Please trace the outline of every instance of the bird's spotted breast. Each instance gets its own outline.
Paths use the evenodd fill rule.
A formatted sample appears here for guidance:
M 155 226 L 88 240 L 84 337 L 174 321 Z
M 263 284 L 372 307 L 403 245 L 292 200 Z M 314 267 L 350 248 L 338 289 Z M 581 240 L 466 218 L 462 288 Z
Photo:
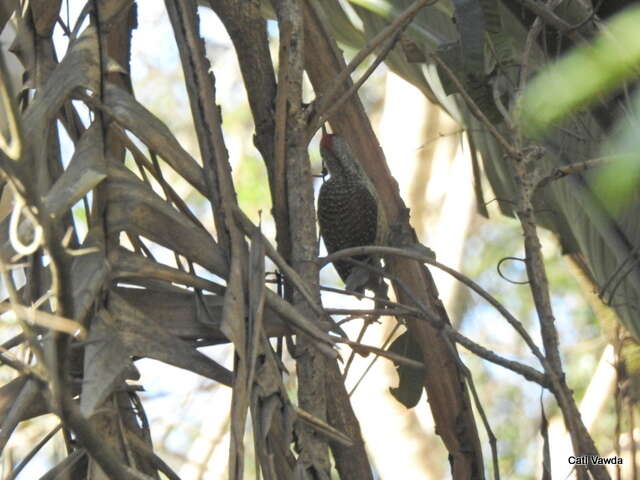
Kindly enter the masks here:
M 328 251 L 330 253 L 347 248 L 373 244 L 376 238 L 377 222 L 378 213 L 375 199 L 364 183 L 347 179 L 337 179 L 332 178 L 321 187 L 318 202 L 318 218 L 320 226 L 320 231 Z M 346 281 L 353 267 L 349 262 L 339 261 L 334 264 L 341 278 Z M 354 258 L 365 261 L 367 256 L 359 256 Z

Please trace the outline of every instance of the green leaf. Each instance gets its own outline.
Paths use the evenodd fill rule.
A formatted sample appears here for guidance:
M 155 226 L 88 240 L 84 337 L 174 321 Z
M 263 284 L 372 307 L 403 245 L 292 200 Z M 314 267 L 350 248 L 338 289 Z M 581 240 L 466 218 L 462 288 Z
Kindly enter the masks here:
M 478 0 L 453 0 L 456 24 L 460 37 L 460 41 L 464 64 L 464 69 L 467 75 L 475 75 L 480 77 L 484 77 L 484 58 L 485 20 L 482 6 Z
M 438 57 L 441 59 L 452 72 L 464 72 L 464 66 L 460 42 L 450 43 L 439 48 L 437 52 Z M 443 90 L 448 95 L 456 93 L 458 89 L 453 81 L 446 72 L 437 63 L 436 66 Z
M 595 176 L 594 190 L 602 200 L 603 204 L 615 215 L 631 205 L 636 199 L 640 178 L 640 123 L 638 119 L 640 114 L 640 93 L 634 95 L 633 110 L 629 115 L 620 121 L 616 129 L 617 133 L 606 145 L 603 150 L 603 154 L 615 160 L 603 168 L 596 170 Z
M 489 35 L 489 39 L 491 51 L 497 63 L 503 65 L 513 62 L 514 58 L 514 51 L 511 37 L 507 33 L 503 31 L 504 32 L 492 33 Z
M 521 122 L 526 134 L 541 135 L 552 126 L 576 111 L 599 99 L 603 95 L 611 92 L 633 78 L 637 78 L 640 65 L 640 34 L 638 28 L 640 24 L 640 7 L 633 7 L 615 17 L 595 39 L 592 44 L 578 48 L 533 79 L 525 91 L 519 109 Z
M 350 3 L 363 7 L 383 17 L 387 17 L 393 14 L 397 15 L 399 12 L 390 1 L 384 0 L 350 0 Z
M 500 6 L 496 0 L 479 0 L 484 17 L 485 29 L 489 34 L 495 34 L 502 31 L 502 20 L 500 12 Z

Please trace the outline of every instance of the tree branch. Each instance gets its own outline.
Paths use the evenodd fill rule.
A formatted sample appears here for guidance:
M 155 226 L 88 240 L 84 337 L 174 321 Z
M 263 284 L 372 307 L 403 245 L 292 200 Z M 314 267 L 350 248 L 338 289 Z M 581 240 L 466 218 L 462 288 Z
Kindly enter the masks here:
M 435 329 L 426 322 L 410 318 L 407 322 L 410 331 L 420 346 L 425 367 L 423 379 L 433 414 L 436 428 L 451 456 L 453 479 L 484 478 L 483 470 L 482 449 L 478 435 L 470 399 L 456 361 L 451 356 L 451 351 Z M 408 222 L 407 209 L 399 194 L 398 187 L 389 170 L 368 118 L 358 97 L 354 94 L 330 120 L 333 131 L 344 137 L 375 187 L 386 217 L 397 232 L 398 241 L 411 244 L 416 242 L 416 237 Z M 305 4 L 306 68 L 317 95 L 323 96 L 346 67 L 344 60 L 319 10 L 321 3 L 307 0 Z M 419 297 L 423 304 L 428 305 L 434 316 L 448 322 L 447 314 L 438 297 L 437 290 L 428 270 L 412 261 L 404 259 L 393 259 L 390 263 L 391 269 Z M 406 294 L 396 289 L 400 303 L 412 304 Z M 348 78 L 339 87 L 344 93 L 352 83 Z

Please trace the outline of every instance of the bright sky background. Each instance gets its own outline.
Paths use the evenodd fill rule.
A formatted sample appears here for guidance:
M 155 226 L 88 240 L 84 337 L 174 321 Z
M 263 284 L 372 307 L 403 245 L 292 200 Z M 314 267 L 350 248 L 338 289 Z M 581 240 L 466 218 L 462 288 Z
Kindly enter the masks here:
M 225 478 L 228 438 L 220 434 L 225 430 L 230 402 L 230 390 L 188 372 L 151 360 L 141 360 L 136 363 L 142 374 L 141 382 L 146 390 L 142 396 L 156 444 L 164 441 L 171 451 L 184 452 L 189 460 L 178 473 L 186 479 L 198 477 L 197 464 L 205 456 L 213 438 L 220 440 L 209 463 L 210 470 L 205 479 Z M 137 99 L 171 126 L 184 148 L 198 160 L 199 154 L 193 135 L 185 90 L 181 79 L 174 78 L 176 71 L 180 72 L 180 61 L 163 1 L 139 0 L 138 5 L 138 27 L 133 34 L 132 61 L 132 78 Z M 240 104 L 246 105 L 246 97 L 228 35 L 218 18 L 208 9 L 200 8 L 200 25 L 217 78 L 218 103 L 222 106 L 223 118 Z M 464 333 L 472 338 L 489 332 L 490 342 L 508 347 L 517 339 L 511 329 L 486 304 L 478 303 L 466 313 L 476 321 L 465 323 Z M 406 158 L 422 148 L 421 141 L 408 138 L 407 123 L 397 121 L 380 127 L 382 145 L 390 159 Z M 384 415 L 365 411 L 369 395 L 387 395 L 388 367 L 380 360 L 364 386 L 353 397 L 359 412 L 382 424 Z M 553 298 L 562 338 L 570 344 L 582 335 L 568 319 L 580 306 L 581 298 L 574 296 Z M 511 383 L 521 389 L 526 400 L 527 415 L 535 415 L 538 405 L 539 389 L 500 368 L 485 363 L 485 371 L 497 381 Z M 235 170 L 240 159 L 258 157 L 251 141 L 229 131 L 225 138 Z M 437 252 L 438 259 L 447 263 L 447 246 L 452 240 L 446 236 L 447 226 L 438 238 L 437 232 L 428 232 L 425 242 Z M 335 294 L 325 294 L 322 301 L 338 308 L 369 308 L 371 304 Z M 410 183 L 413 170 L 397 159 L 390 167 L 404 190 Z M 479 237 L 470 238 L 464 246 L 465 250 L 480 250 L 482 245 L 476 242 L 501 241 L 497 232 L 495 239 L 491 227 Z M 50 466 L 42 457 L 28 466 L 20 478 L 39 478 Z M 227 346 L 203 349 L 207 353 L 231 367 L 231 348 Z M 504 288 L 504 282 L 492 271 L 482 273 L 477 281 L 485 286 Z M 402 115 L 410 115 L 415 92 L 410 91 L 397 105 Z M 445 195 L 451 187 L 450 178 L 442 178 L 438 188 L 431 188 L 431 195 Z M 428 432 L 433 430 L 426 408 L 416 409 L 419 420 Z M 54 40 L 61 57 L 67 46 L 67 41 L 58 27 Z M 70 19 L 76 18 L 85 1 L 72 0 L 68 2 Z M 369 360 L 358 360 L 348 378 L 353 383 Z M 68 159 L 72 151 L 72 143 L 61 133 L 63 151 Z M 336 276 L 328 268 L 322 272 L 322 282 L 329 285 Z M 524 274 L 520 264 L 512 264 L 509 272 L 515 279 Z M 379 333 L 370 332 L 363 343 L 379 344 Z M 522 459 L 521 470 L 532 470 L 535 459 Z M 472 182 L 463 171 L 468 161 L 463 157 L 458 177 Z M 518 308 L 518 299 L 505 296 L 504 300 L 508 307 Z M 360 323 L 345 327 L 351 337 L 356 337 Z M 174 260 L 165 252 L 159 252 L 159 258 L 171 264 Z M 273 236 L 273 224 L 265 223 L 265 234 Z M 185 458 L 168 458 L 169 464 L 181 464 Z M 552 254 L 553 242 L 547 241 L 545 254 Z M 453 208 L 448 220 L 456 223 L 456 212 Z M 200 214 L 208 219 L 211 211 L 204 209 Z M 436 275 L 438 285 L 449 280 Z M 66 21 L 66 5 L 63 1 L 62 14 Z M 187 185 L 177 189 L 187 195 Z M 270 21 L 270 31 L 275 31 L 274 23 Z M 538 340 L 537 329 L 531 334 Z M 343 349 L 346 359 L 350 350 Z M 594 368 L 592 362 L 583 368 Z M 203 388 L 208 390 L 203 394 L 197 393 Z M 318 150 L 314 143 L 312 151 Z

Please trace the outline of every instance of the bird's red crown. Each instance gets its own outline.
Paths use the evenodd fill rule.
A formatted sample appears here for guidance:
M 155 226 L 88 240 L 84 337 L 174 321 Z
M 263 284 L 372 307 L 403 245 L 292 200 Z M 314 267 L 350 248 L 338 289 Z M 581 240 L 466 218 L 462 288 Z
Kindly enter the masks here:
M 327 149 L 331 149 L 333 145 L 333 138 L 336 134 L 330 134 L 323 130 L 323 134 L 320 142 L 320 146 L 323 148 Z

